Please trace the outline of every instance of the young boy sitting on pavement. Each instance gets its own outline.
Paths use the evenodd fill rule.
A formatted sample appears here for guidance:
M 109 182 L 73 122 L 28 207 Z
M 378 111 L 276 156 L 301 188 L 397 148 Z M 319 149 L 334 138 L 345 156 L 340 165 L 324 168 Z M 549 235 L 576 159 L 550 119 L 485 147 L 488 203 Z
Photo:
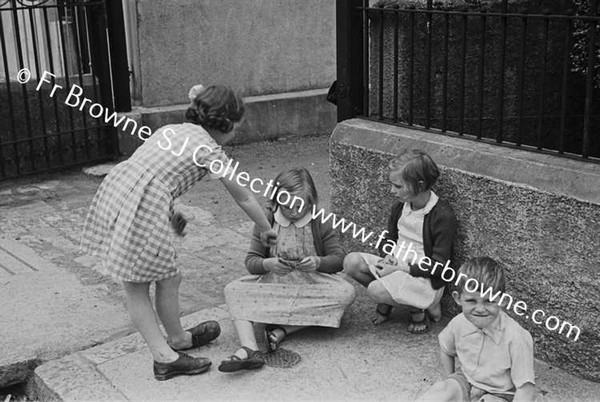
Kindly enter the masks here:
M 489 257 L 477 257 L 466 262 L 460 269 L 458 279 L 462 278 L 452 296 L 462 308 L 462 313 L 452 319 L 448 325 L 439 335 L 442 369 L 447 379 L 434 384 L 420 399 L 430 401 L 530 401 L 536 398 L 533 351 L 533 342 L 531 334 L 499 308 L 498 299 L 490 300 L 490 292 L 503 294 L 505 290 L 505 276 L 502 266 Z M 471 278 L 477 281 L 477 288 L 475 292 L 468 291 L 467 284 L 473 289 Z M 462 371 L 455 371 L 455 357 L 460 361 Z

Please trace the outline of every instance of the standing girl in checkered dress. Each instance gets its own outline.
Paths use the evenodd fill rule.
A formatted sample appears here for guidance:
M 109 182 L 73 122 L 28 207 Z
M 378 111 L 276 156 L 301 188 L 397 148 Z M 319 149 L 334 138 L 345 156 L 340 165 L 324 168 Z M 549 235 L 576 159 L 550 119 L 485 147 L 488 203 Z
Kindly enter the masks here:
M 179 351 L 204 345 L 220 335 L 220 325 L 214 321 L 204 322 L 186 332 L 181 326 L 178 293 L 182 277 L 175 265 L 174 236 L 183 232 L 185 220 L 173 210 L 174 199 L 183 194 L 206 175 L 220 180 L 238 204 L 259 227 L 261 240 L 267 245 L 272 245 L 277 237 L 258 202 L 249 190 L 226 178 L 228 171 L 220 172 L 230 162 L 220 146 L 232 140 L 234 123 L 241 121 L 244 111 L 243 101 L 227 86 L 195 86 L 190 92 L 191 104 L 186 113 L 187 123 L 168 125 L 158 129 L 130 158 L 114 167 L 101 184 L 94 198 L 86 221 L 82 244 L 84 250 L 102 257 L 105 269 L 113 277 L 123 282 L 130 317 L 149 347 L 154 360 L 154 375 L 157 380 L 165 380 L 177 375 L 199 374 L 207 370 L 212 363 L 206 358 L 194 358 Z M 149 290 L 151 282 L 156 282 L 156 312 L 167 333 L 167 340 L 161 333 L 150 297 Z

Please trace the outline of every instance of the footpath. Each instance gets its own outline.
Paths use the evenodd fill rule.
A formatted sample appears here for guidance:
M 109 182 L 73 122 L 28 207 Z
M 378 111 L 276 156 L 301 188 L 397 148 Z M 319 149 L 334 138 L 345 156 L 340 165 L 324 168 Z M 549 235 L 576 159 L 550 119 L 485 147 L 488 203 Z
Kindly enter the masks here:
M 28 399 L 48 400 L 412 400 L 439 378 L 437 335 L 448 320 L 434 325 L 428 334 L 415 336 L 407 332 L 408 316 L 406 311 L 396 312 L 390 321 L 378 327 L 372 326 L 370 319 L 375 306 L 367 299 L 364 289 L 357 287 L 358 297 L 345 316 L 341 329 L 313 328 L 290 336 L 280 347 L 299 354 L 302 360 L 286 369 L 286 352 L 259 371 L 222 374 L 217 369 L 219 362 L 234 352 L 238 345 L 224 302 L 223 289 L 228 282 L 245 274 L 243 263 L 252 226 L 218 181 L 203 181 L 178 200 L 177 208 L 191 217 L 186 236 L 179 244 L 179 261 L 184 277 L 180 297 L 185 326 L 190 326 L 207 319 L 219 320 L 223 330 L 216 342 L 191 352 L 198 356 L 208 356 L 214 365 L 206 374 L 158 382 L 153 379 L 151 357 L 143 342 L 129 322 L 120 285 L 104 274 L 95 259 L 79 254 L 78 245 L 87 209 L 102 177 L 85 174 L 79 170 L 0 183 L 0 386 L 0 401 L 5 394 L 1 388 L 27 381 Z M 230 147 L 227 151 L 250 176 L 269 180 L 286 167 L 305 166 L 313 173 L 323 207 L 328 210 L 330 185 L 327 136 Z M 600 400 L 600 384 L 580 379 L 538 360 L 536 370 L 543 401 L 584 400 Z M 111 167 L 94 168 L 100 172 Z

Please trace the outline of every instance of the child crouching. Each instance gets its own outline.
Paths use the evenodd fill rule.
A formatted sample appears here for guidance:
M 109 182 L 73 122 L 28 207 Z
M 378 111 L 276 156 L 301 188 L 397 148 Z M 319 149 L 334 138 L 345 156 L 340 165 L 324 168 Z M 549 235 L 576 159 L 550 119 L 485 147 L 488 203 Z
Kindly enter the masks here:
M 462 281 L 453 293 L 454 300 L 462 307 L 462 313 L 455 317 L 439 335 L 442 369 L 447 379 L 436 383 L 420 398 L 421 400 L 450 401 L 533 401 L 537 395 L 534 372 L 533 341 L 530 333 L 500 309 L 498 303 L 491 300 L 485 292 L 490 286 L 494 293 L 505 291 L 505 276 L 502 266 L 489 257 L 477 257 L 466 262 L 458 271 L 468 278 L 474 278 L 481 288 L 472 293 L 465 287 L 466 281 Z M 461 362 L 461 371 L 455 371 L 455 357 Z

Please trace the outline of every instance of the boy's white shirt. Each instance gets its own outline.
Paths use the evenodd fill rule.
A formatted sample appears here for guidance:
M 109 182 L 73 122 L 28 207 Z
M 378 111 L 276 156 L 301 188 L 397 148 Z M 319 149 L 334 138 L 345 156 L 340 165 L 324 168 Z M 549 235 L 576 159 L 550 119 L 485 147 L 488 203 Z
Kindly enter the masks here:
M 475 336 L 479 333 L 488 337 L 496 347 L 507 340 L 503 336 L 510 325 L 510 333 L 505 333 L 513 341 L 519 343 L 518 347 L 522 348 L 526 344 L 525 350 L 516 353 L 516 357 L 529 359 L 529 367 L 510 367 L 510 382 L 517 387 L 524 384 L 514 384 L 514 373 L 521 377 L 520 381 L 535 383 L 535 375 L 533 369 L 533 341 L 530 334 L 515 321 L 501 310 L 498 319 L 489 327 L 481 330 L 476 327 L 461 313 L 455 317 L 451 321 L 438 337 L 443 352 L 449 355 L 457 356 L 460 361 L 465 375 L 471 384 L 487 392 L 507 392 L 507 389 L 494 389 L 497 388 L 477 381 L 474 377 L 503 376 L 499 372 L 482 375 L 481 368 L 490 366 L 479 363 L 485 339 L 481 341 L 479 349 L 475 354 L 472 350 L 463 351 L 463 360 L 458 354 L 456 346 L 456 339 Z M 454 340 L 454 350 L 448 350 L 442 341 L 450 330 Z M 479 361 L 472 370 L 465 369 L 464 357 L 470 357 Z M 499 365 L 509 364 L 510 358 L 503 362 L 499 360 L 508 356 L 495 356 L 490 359 Z M 478 339 L 473 339 L 464 342 L 472 347 L 478 343 Z M 526 351 L 529 356 L 524 356 Z M 494 346 L 490 345 L 493 351 Z

